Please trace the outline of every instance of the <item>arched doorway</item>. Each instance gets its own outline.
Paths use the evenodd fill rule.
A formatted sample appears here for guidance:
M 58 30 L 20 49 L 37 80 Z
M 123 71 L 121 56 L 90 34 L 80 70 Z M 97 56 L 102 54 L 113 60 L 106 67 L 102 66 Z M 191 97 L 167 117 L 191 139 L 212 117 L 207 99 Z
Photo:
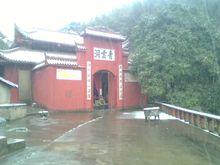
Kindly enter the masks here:
M 93 76 L 93 99 L 94 109 L 103 109 L 114 108 L 116 103 L 116 88 L 114 87 L 115 85 L 115 78 L 114 74 L 110 72 L 105 70 L 103 70 L 96 72 Z

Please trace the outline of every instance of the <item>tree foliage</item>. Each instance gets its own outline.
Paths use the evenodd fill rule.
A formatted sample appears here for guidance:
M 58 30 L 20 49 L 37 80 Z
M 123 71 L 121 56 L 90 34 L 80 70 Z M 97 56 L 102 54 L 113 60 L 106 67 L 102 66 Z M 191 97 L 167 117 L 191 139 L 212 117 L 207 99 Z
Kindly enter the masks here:
M 79 22 L 72 22 L 70 23 L 60 30 L 63 32 L 68 33 L 72 33 L 77 32 L 78 33 L 82 32 L 82 29 L 83 31 L 86 25 Z
M 206 14 L 197 8 L 171 4 L 162 9 L 158 14 L 141 18 L 139 24 L 135 25 L 131 40 L 133 40 L 133 45 L 136 46 L 133 57 L 133 73 L 137 75 L 142 85 L 144 92 L 147 93 L 151 100 L 159 99 L 161 100 L 165 100 L 171 103 L 188 107 L 201 107 L 205 110 L 208 110 L 214 112 L 215 107 L 217 99 L 212 99 L 218 95 L 215 91 L 220 91 L 218 86 L 220 69 L 219 64 L 219 54 L 220 36 L 216 27 L 212 21 L 207 18 Z M 209 96 L 212 100 L 212 103 L 207 100 Z

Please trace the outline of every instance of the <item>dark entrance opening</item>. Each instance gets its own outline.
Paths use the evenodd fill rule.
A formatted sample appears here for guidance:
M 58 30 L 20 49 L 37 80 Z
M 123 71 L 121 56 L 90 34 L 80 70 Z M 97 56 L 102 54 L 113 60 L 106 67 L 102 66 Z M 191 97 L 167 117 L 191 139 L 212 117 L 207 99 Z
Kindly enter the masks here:
M 93 74 L 93 98 L 94 108 L 95 110 L 100 109 L 114 109 L 116 105 L 116 98 L 117 100 L 116 93 L 116 85 L 115 76 L 112 72 L 105 70 L 101 70 Z
M 106 72 L 102 72 L 101 77 L 101 87 L 102 95 L 104 99 L 106 102 L 107 104 L 108 102 L 108 73 Z
M 111 74 L 110 72 L 106 71 L 100 71 L 96 73 L 95 73 L 93 77 L 93 89 L 94 107 L 96 109 L 108 109 L 109 107 L 109 74 Z

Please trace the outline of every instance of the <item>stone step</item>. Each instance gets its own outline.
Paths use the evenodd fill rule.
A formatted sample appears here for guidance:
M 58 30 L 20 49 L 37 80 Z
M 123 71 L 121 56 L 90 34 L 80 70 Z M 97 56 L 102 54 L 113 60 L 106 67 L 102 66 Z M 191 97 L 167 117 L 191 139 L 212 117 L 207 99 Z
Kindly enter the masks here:
M 8 153 L 7 142 L 7 138 L 4 136 L 0 136 L 0 156 L 4 155 Z
M 23 139 L 14 139 L 10 138 L 8 139 L 4 136 L 0 136 L 0 157 L 9 153 L 25 148 L 26 144 L 25 145 L 25 140 Z
M 10 153 L 21 149 L 25 148 L 26 144 L 24 139 L 13 139 L 9 138 L 7 141 L 7 145 L 8 153 Z

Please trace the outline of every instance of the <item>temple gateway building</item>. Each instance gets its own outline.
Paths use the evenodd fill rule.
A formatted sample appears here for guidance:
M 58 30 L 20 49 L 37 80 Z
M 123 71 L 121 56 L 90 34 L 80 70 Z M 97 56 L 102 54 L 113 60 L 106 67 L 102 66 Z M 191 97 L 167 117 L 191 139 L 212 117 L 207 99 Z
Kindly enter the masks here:
M 105 108 L 122 109 L 143 106 L 146 104 L 146 96 L 142 95 L 140 85 L 133 76 L 129 72 L 128 52 L 127 43 L 124 36 L 103 28 L 86 28 L 81 34 L 73 33 L 69 34 L 65 33 L 41 30 L 26 32 L 15 26 L 15 37 L 13 49 L 2 51 L 0 53 L 0 76 L 6 80 L 18 85 L 18 88 L 10 88 L 10 103 L 27 102 L 34 102 L 43 107 L 49 110 L 60 111 L 90 111 L 101 104 L 105 105 Z

